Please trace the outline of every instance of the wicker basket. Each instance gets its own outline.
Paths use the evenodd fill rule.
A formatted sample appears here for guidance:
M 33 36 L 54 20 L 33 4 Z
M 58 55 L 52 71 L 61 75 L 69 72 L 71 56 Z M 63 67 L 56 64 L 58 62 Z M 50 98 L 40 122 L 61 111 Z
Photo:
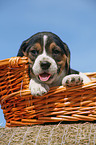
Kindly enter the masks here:
M 68 88 L 62 87 L 55 87 L 51 88 L 49 92 L 43 96 L 35 97 L 30 94 L 29 86 L 28 65 L 28 59 L 25 57 L 14 57 L 14 58 L 2 60 L 0 62 L 0 95 L 1 107 L 3 110 L 4 115 L 6 120 L 6 126 L 21 126 L 39 124 L 43 124 L 49 122 L 70 121 L 77 121 L 81 120 L 88 121 L 92 121 L 96 120 L 96 73 L 86 73 L 86 74 L 91 80 L 92 81 L 88 84 L 81 86 L 72 87 Z

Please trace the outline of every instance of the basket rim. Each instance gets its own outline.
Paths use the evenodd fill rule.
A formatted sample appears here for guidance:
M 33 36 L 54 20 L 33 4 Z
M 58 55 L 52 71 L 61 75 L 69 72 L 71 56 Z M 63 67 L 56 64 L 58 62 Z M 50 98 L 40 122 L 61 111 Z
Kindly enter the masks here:
M 7 58 L 7 59 L 0 60 L 0 67 L 5 66 L 3 65 L 8 66 L 6 65 L 12 66 L 10 64 L 13 62 L 15 65 L 16 63 L 18 67 L 19 65 L 28 63 L 28 57 L 25 56 L 21 57 L 16 56 L 16 57 Z
M 49 96 L 49 95 L 53 95 L 61 92 L 64 92 L 65 95 L 67 92 L 67 95 L 71 93 L 70 92 L 83 90 L 87 89 L 86 90 L 93 88 L 91 89 L 96 88 L 96 80 L 94 81 L 92 81 L 86 84 L 81 85 L 72 87 L 68 87 L 60 86 L 51 87 L 48 93 L 45 94 L 41 96 L 38 96 L 36 97 L 40 97 L 44 98 L 45 96 L 45 98 Z M 21 90 L 17 91 L 5 96 L 2 100 L 1 98 L 1 104 L 8 99 L 16 95 L 20 95 L 20 97 L 22 97 L 24 93 L 26 95 L 31 95 L 31 91 L 28 89 L 22 89 L 24 90 L 20 89 Z M 33 97 L 35 97 L 34 95 Z

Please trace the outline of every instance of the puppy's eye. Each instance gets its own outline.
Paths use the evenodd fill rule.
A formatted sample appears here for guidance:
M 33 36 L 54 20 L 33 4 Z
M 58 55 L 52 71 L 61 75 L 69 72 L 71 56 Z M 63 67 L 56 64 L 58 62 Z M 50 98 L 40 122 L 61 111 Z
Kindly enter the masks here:
M 53 48 L 52 53 L 56 55 L 60 54 L 60 51 L 56 49 L 54 49 Z
M 31 50 L 32 55 L 36 55 L 34 56 L 38 55 L 38 51 L 36 50 Z

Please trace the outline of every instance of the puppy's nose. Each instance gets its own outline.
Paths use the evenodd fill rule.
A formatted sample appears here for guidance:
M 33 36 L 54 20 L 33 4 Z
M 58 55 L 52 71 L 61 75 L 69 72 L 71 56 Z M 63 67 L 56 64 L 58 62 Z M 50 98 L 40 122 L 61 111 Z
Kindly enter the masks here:
M 42 69 L 45 70 L 49 68 L 51 64 L 51 63 L 47 61 L 42 61 L 44 62 L 40 62 L 42 63 L 40 64 Z

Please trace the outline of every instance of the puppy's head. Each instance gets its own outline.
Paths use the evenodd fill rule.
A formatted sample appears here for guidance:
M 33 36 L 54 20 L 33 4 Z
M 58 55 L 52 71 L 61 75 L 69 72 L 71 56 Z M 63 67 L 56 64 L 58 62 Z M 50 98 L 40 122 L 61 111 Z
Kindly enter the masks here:
M 49 84 L 50 84 L 56 80 L 60 78 L 60 76 L 63 76 L 69 73 L 70 69 L 70 52 L 67 45 L 56 35 L 50 32 L 41 32 L 34 35 L 22 43 L 22 44 L 19 50 L 18 55 L 19 56 L 27 56 L 29 61 L 30 73 L 30 78 L 35 77 L 41 82 L 43 82 Z

